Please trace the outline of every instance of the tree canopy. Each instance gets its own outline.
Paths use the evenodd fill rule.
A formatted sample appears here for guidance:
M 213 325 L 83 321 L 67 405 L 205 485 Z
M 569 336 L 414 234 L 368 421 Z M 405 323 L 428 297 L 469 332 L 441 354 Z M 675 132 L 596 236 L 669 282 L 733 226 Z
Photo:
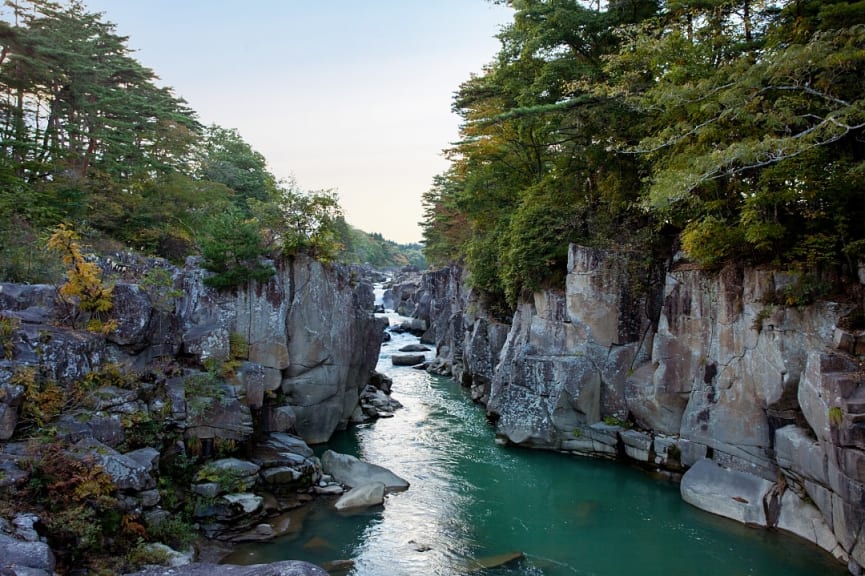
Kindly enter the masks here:
M 292 181 L 279 181 L 271 172 L 264 157 L 234 129 L 200 125 L 196 113 L 169 88 L 158 86 L 155 73 L 135 60 L 126 41 L 101 14 L 89 12 L 81 1 L 22 0 L 6 2 L 0 10 L 0 280 L 35 282 L 56 279 L 63 267 L 44 250 L 45 240 L 60 223 L 81 235 L 81 241 L 108 250 L 130 249 L 178 260 L 198 252 L 217 275 L 214 286 L 229 287 L 250 279 L 265 279 L 273 270 L 259 261 L 263 258 L 307 252 L 323 260 L 373 260 L 361 249 L 348 251 L 346 245 L 360 246 L 367 237 L 345 224 L 335 191 L 303 191 Z
M 733 260 L 811 270 L 823 266 L 852 272 L 865 244 L 865 230 L 854 224 L 863 218 L 865 98 L 865 4 L 859 2 L 808 0 L 771 2 L 767 0 L 629 1 L 591 4 L 567 0 L 508 0 L 515 17 L 500 33 L 501 49 L 483 73 L 464 81 L 454 97 L 454 109 L 462 118 L 462 139 L 447 151 L 452 165 L 424 196 L 426 255 L 435 265 L 458 259 L 466 263 L 476 286 L 512 305 L 523 291 L 560 284 L 568 242 L 670 255 L 669 241 L 679 239 L 688 258 L 711 267 Z

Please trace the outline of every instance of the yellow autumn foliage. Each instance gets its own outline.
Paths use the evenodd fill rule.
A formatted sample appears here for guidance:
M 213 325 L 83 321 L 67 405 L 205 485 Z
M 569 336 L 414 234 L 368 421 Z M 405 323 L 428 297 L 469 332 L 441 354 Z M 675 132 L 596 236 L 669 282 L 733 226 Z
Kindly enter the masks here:
M 88 319 L 86 326 L 89 331 L 107 333 L 116 328 L 116 321 L 104 321 L 99 317 L 109 312 L 113 306 L 113 285 L 102 283 L 102 269 L 95 263 L 86 261 L 81 251 L 78 233 L 61 223 L 51 235 L 47 244 L 49 249 L 59 254 L 67 270 L 67 280 L 59 289 L 59 293 L 64 302 L 78 307 L 80 311 L 96 315 Z

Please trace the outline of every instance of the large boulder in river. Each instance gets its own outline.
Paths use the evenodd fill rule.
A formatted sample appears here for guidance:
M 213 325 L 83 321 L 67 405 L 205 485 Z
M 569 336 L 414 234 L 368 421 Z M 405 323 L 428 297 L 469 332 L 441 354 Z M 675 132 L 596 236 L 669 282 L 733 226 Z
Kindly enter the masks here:
M 425 354 L 394 354 L 391 359 L 394 366 L 414 366 L 423 363 L 425 360 Z
M 388 491 L 406 490 L 409 486 L 409 482 L 383 467 L 364 462 L 353 456 L 335 452 L 328 449 L 321 457 L 323 471 L 331 476 L 337 481 L 350 487 L 356 487 L 375 482 L 382 482 Z

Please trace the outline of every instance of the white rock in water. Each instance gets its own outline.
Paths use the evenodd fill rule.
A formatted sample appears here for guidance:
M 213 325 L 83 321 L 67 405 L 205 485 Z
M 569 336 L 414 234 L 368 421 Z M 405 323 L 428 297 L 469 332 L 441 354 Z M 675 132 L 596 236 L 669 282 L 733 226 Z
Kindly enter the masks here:
M 363 508 L 382 504 L 384 499 L 385 487 L 384 483 L 380 482 L 373 482 L 352 489 L 341 497 L 334 505 L 337 510 L 341 510 Z

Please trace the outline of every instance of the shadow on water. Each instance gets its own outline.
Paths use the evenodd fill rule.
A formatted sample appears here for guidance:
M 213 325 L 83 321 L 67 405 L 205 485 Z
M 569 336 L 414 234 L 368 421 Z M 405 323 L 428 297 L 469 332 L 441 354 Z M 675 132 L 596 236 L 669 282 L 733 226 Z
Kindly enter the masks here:
M 231 562 L 247 564 L 297 558 L 324 565 L 335 560 L 350 560 L 338 574 L 375 576 L 484 574 L 494 576 L 527 575 L 686 575 L 715 576 L 770 575 L 801 576 L 845 574 L 845 570 L 826 553 L 798 539 L 770 531 L 754 529 L 698 511 L 681 501 L 677 485 L 652 479 L 640 471 L 620 464 L 498 446 L 481 410 L 457 383 L 408 368 L 392 368 L 390 358 L 396 349 L 416 339 L 401 334 L 385 346 L 377 369 L 393 378 L 393 396 L 405 405 L 395 416 L 336 435 L 327 447 L 385 466 L 411 482 L 410 490 L 389 495 L 383 506 L 354 515 L 340 515 L 332 509 L 333 499 L 320 499 L 312 504 L 299 532 L 268 543 L 240 546 L 230 558 Z M 479 564 L 510 559 L 499 555 L 523 552 L 526 556 L 497 567 L 483 568 Z

